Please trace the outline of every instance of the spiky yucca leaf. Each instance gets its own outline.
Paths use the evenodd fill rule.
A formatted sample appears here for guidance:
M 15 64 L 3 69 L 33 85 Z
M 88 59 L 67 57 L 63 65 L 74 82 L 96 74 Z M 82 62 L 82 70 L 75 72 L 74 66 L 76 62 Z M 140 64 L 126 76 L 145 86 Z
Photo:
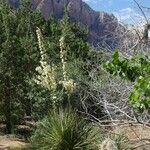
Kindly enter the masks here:
M 51 113 L 48 117 L 38 124 L 37 129 L 31 139 L 33 145 L 35 149 L 42 150 L 92 150 L 94 146 L 98 139 L 98 135 L 97 137 L 98 132 L 93 130 L 93 127 L 89 126 L 83 119 L 79 118 L 77 114 L 73 111 L 66 109 L 68 110 L 63 111 L 61 110 L 57 112 L 55 111 Z

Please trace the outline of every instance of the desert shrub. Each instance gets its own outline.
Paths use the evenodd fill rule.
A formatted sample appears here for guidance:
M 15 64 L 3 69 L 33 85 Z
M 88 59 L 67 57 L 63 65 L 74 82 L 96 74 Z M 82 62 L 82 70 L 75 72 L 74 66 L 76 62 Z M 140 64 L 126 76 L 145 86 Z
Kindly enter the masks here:
M 96 149 L 96 144 L 99 138 L 97 129 L 95 129 L 91 126 L 85 121 L 79 117 L 78 116 L 76 112 L 69 109 L 64 110 L 54 111 L 50 114 L 50 115 L 40 122 L 39 123 L 36 130 L 34 134 L 31 138 L 31 143 L 33 144 L 33 148 L 35 149 L 42 150 L 89 150 Z

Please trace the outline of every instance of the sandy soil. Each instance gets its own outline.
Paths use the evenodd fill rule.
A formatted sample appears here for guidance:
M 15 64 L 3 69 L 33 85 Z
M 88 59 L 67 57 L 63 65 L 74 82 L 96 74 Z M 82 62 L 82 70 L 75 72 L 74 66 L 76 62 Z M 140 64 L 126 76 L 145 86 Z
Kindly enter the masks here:
M 13 138 L 5 136 L 0 136 L 0 150 L 3 149 L 5 148 L 3 147 L 14 148 L 19 148 L 28 147 L 26 146 L 30 145 L 22 140 L 15 138 L 11 137 Z
M 143 125 L 138 124 L 133 126 L 132 125 L 124 126 L 117 127 L 114 131 L 114 133 L 121 134 L 128 138 L 128 139 L 133 146 L 134 144 L 135 149 L 133 150 L 150 150 L 150 127 L 143 126 Z

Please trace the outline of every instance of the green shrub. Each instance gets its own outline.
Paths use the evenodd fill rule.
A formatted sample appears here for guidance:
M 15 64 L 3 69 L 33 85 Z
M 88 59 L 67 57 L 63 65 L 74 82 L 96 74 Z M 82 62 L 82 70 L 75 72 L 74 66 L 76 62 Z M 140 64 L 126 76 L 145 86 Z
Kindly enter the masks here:
M 97 130 L 93 129 L 94 128 L 87 124 L 87 122 L 82 119 L 73 111 L 69 109 L 68 111 L 68 109 L 64 111 L 60 110 L 57 112 L 58 111 L 53 111 L 49 116 L 39 123 L 36 130 L 34 135 L 31 138 L 31 142 L 33 146 L 34 149 L 43 150 L 91 150 L 95 150 L 96 148 L 97 143 L 98 139 L 99 139 Z

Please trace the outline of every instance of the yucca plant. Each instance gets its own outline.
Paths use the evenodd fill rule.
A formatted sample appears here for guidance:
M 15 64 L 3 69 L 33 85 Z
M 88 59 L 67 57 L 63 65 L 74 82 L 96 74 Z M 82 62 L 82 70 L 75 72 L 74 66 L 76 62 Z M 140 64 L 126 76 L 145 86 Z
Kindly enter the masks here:
M 31 139 L 31 143 L 33 144 L 33 148 L 39 150 L 94 150 L 97 144 L 96 144 L 98 140 L 98 134 L 97 130 L 94 130 L 92 126 L 87 125 L 86 121 L 85 121 L 79 117 L 78 116 L 75 112 L 69 109 L 65 110 L 66 111 L 61 110 L 57 111 L 53 111 L 50 115 L 38 124 L 37 129 Z

